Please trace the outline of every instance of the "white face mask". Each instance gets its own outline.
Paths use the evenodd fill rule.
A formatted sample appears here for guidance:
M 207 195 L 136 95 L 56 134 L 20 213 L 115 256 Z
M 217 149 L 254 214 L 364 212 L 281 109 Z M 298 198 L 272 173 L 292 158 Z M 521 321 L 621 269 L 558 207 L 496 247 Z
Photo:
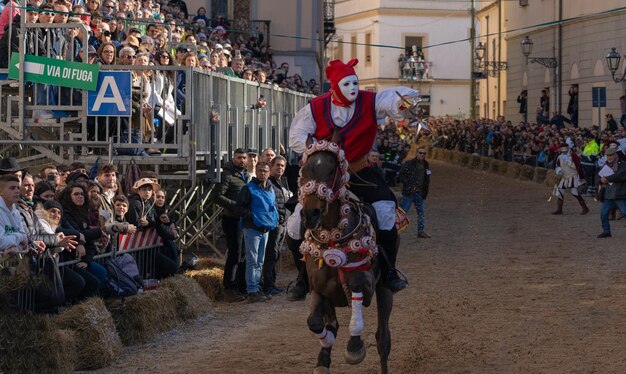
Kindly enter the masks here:
M 355 101 L 357 97 L 359 89 L 359 83 L 357 75 L 352 75 L 343 78 L 339 81 L 338 86 L 342 94 L 345 98 L 351 102 Z

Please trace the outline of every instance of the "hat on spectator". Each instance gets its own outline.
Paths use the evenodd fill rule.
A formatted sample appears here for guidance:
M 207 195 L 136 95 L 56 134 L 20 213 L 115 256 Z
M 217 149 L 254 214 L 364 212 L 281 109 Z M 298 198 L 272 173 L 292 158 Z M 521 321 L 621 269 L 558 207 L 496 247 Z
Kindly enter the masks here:
M 206 34 L 202 33 L 198 33 L 196 36 L 198 40 L 203 39 L 205 40 L 208 39 Z
M 67 184 L 74 183 L 72 182 L 77 182 L 79 178 L 84 178 L 86 183 L 89 180 L 89 176 L 86 174 L 79 171 L 73 171 L 75 172 L 70 173 L 67 178 L 66 181 Z
M 219 32 L 224 32 L 226 31 L 224 27 L 222 26 L 219 26 L 215 27 L 214 31 Z
M 223 46 L 223 48 L 228 50 L 232 50 L 232 48 L 231 44 L 227 43 L 226 42 Z
M 48 200 L 44 202 L 43 206 L 44 210 L 48 210 L 54 208 L 55 208 L 63 212 L 63 208 L 61 204 L 58 201 L 54 200 Z
M 208 58 L 208 56 L 204 53 L 200 53 L 197 55 L 198 59 L 199 60 L 200 60 L 204 58 Z
M 4 158 L 0 160 L 0 175 L 5 174 L 10 174 L 19 171 L 23 171 L 27 169 L 25 168 L 21 168 L 15 158 L 10 157 L 8 158 Z
M 338 85 L 342 79 L 349 76 L 356 75 L 354 67 L 358 62 L 358 59 L 350 59 L 347 64 L 339 60 L 334 60 L 329 63 L 325 70 L 329 81 L 331 82 L 331 88 L 333 92 L 333 103 L 345 106 L 349 105 L 353 102 L 347 98 L 342 94 Z
M 133 184 L 133 189 L 136 190 L 140 189 L 143 186 L 148 185 L 152 186 L 153 191 L 156 191 L 160 189 L 160 185 L 149 178 L 142 178 L 135 182 L 134 186 Z
M 104 14 L 103 17 L 103 21 L 107 22 L 108 21 L 112 20 L 112 16 L 109 14 Z
M 617 149 L 618 148 L 610 147 L 606 149 L 605 154 L 606 155 L 613 155 L 617 153 Z
M 229 50 L 223 50 L 222 53 L 227 56 L 230 57 L 231 57 L 231 54 Z
M 138 39 L 134 36 L 130 35 L 126 37 L 125 42 L 128 45 L 137 48 L 139 48 L 140 44 Z
M 247 154 L 251 154 L 258 155 L 258 150 L 255 148 L 248 148 L 246 152 Z
M 223 49 L 223 46 L 221 44 L 217 43 L 216 43 L 214 47 L 215 50 L 221 49 L 219 50 Z

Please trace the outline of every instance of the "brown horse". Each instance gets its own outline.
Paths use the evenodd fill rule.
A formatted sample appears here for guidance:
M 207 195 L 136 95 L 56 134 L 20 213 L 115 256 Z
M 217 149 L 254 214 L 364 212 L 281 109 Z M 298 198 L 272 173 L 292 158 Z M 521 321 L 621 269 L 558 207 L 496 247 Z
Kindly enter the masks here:
M 351 200 L 346 187 L 349 176 L 343 152 L 334 142 L 319 141 L 309 145 L 304 157 L 300 180 L 299 199 L 303 206 L 301 215 L 306 232 L 300 249 L 305 257 L 311 296 L 310 312 L 307 322 L 309 328 L 320 340 L 321 348 L 314 373 L 329 373 L 332 346 L 339 327 L 335 311 L 336 307 L 352 306 L 352 314 L 349 326 L 351 336 L 344 356 L 348 364 L 358 364 L 364 359 L 366 351 L 361 335 L 363 328 L 361 305 L 369 306 L 375 293 L 377 301 L 378 323 L 376 338 L 382 373 L 387 373 L 387 362 L 391 347 L 391 337 L 389 321 L 393 303 L 393 295 L 380 279 L 374 229 L 375 215 L 372 209 Z

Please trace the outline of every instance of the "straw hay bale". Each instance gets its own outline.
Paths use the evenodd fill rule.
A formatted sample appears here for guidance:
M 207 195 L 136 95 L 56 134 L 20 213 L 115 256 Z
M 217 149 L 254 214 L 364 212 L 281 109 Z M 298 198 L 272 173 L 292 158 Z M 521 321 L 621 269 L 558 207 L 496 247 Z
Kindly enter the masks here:
M 433 159 L 439 160 L 443 160 L 443 148 L 435 148 L 433 152 Z
M 464 154 L 463 152 L 453 151 L 451 153 L 451 159 L 453 164 L 460 165 L 462 157 Z
M 453 157 L 455 152 L 450 150 L 443 150 L 443 161 L 450 162 L 452 162 L 453 161 Z
M 8 257 L 4 256 L 0 261 L 3 267 L 0 271 L 0 295 L 7 295 L 28 287 L 37 288 L 47 283 L 47 278 L 43 275 L 30 276 L 30 265 L 27 257 L 19 258 L 15 256 Z
M 203 257 L 198 259 L 195 264 L 194 267 L 195 270 L 199 270 L 216 268 L 224 268 L 224 263 L 221 262 L 214 258 L 207 257 Z
M 26 312 L 8 312 L 0 314 L 0 372 L 13 373 L 21 373 L 25 372 L 34 373 L 62 373 L 73 372 L 75 365 L 75 352 L 77 345 L 77 340 L 75 332 L 56 328 L 52 322 L 50 317 L 46 315 L 36 315 Z
M 175 296 L 176 307 L 179 318 L 183 320 L 193 319 L 206 312 L 211 308 L 209 300 L 203 290 L 197 282 L 191 278 L 180 275 L 174 276 L 164 280 L 160 283 L 160 287 L 171 290 Z
M 540 167 L 536 167 L 535 170 L 533 180 L 534 182 L 542 184 L 545 183 L 546 176 L 548 171 L 546 168 Z
M 506 176 L 512 178 L 518 178 L 521 172 L 521 169 L 522 165 L 515 163 L 511 162 L 507 169 L 507 171 Z
M 560 177 L 556 173 L 554 169 L 550 169 L 548 170 L 547 170 L 544 184 L 549 187 L 553 187 L 558 181 Z
M 527 180 L 532 181 L 534 177 L 535 167 L 528 165 L 522 165 L 519 177 L 520 180 Z
M 480 170 L 488 171 L 490 168 L 492 159 L 488 157 L 481 156 L 480 159 Z
M 223 281 L 224 273 L 223 269 L 213 268 L 214 269 L 197 270 L 187 271 L 184 275 L 196 280 L 207 296 L 212 300 L 223 300 L 224 294 Z
M 481 160 L 480 157 L 472 155 L 470 155 L 470 158 L 468 162 L 468 167 L 471 169 L 479 169 Z
M 472 156 L 471 154 L 467 153 L 461 153 L 459 159 L 459 165 L 464 167 L 468 167 L 470 163 Z
M 500 160 L 495 159 L 491 159 L 489 171 L 493 173 L 500 175 L 505 175 L 507 171 L 508 167 L 508 162 L 507 162 Z
M 110 313 L 106 308 L 102 299 L 94 297 L 74 306 L 70 307 L 54 318 L 57 326 L 75 332 L 80 342 L 88 342 L 88 344 L 81 344 L 76 351 L 77 363 L 77 369 L 82 370 L 90 370 L 102 368 L 109 366 L 118 358 L 121 353 L 123 348 L 121 340 L 116 328 L 112 317 Z
M 425 146 L 427 147 L 423 147 L 426 149 L 427 155 L 428 158 L 432 158 L 433 152 L 433 151 L 435 148 L 429 146 Z
M 170 329 L 179 323 L 174 292 L 166 288 L 159 288 L 155 290 L 141 293 L 134 296 L 122 299 L 112 299 L 107 301 L 107 309 L 110 311 L 121 339 L 124 345 L 130 345 L 145 342 L 151 339 L 157 335 Z

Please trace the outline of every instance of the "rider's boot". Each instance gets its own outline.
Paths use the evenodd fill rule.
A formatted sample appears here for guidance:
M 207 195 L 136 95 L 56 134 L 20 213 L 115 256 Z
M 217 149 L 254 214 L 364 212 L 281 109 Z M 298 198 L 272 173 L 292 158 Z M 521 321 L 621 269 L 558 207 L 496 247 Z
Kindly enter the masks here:
M 381 269 L 381 274 L 386 275 L 386 285 L 393 293 L 397 292 L 407 287 L 408 283 L 406 280 L 399 277 L 397 269 L 395 267 L 397 255 L 399 247 L 397 229 L 396 231 L 395 227 L 391 230 L 379 230 L 378 243 L 385 254 L 387 261 L 383 258 L 380 259 Z

